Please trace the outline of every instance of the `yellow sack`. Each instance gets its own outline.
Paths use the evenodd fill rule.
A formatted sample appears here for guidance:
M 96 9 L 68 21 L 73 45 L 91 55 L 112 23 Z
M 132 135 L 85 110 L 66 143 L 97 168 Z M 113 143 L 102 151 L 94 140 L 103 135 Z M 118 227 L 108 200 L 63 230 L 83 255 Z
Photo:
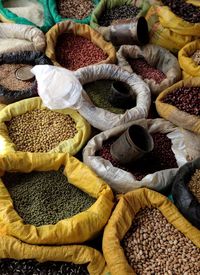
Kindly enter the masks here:
M 144 188 L 134 191 L 130 192 L 125 195 L 121 197 L 104 231 L 103 242 L 103 250 L 104 256 L 111 274 L 119 274 L 121 275 L 136 274 L 132 268 L 128 263 L 123 250 L 120 243 L 131 226 L 135 216 L 140 209 L 145 207 L 149 207 L 153 206 L 159 209 L 168 221 L 170 223 L 187 237 L 200 249 L 200 231 L 189 223 L 179 212 L 172 202 L 170 201 L 164 196 L 154 191 Z
M 189 130 L 198 134 L 200 134 L 200 119 L 198 116 L 192 115 L 183 111 L 180 110 L 176 107 L 172 105 L 162 102 L 162 101 L 168 93 L 172 93 L 175 89 L 186 86 L 193 87 L 200 87 L 200 78 L 196 77 L 194 78 L 188 78 L 178 82 L 173 85 L 165 90 L 157 97 L 156 102 L 155 101 L 157 111 L 161 117 L 162 117 L 176 125 L 185 129 Z
M 25 113 L 32 110 L 39 109 L 47 109 L 42 103 L 41 98 L 37 97 L 33 98 L 27 99 L 8 105 L 1 110 L 0 115 L 0 154 L 4 154 L 10 152 L 17 151 L 15 144 L 11 140 L 8 134 L 7 128 L 4 122 L 10 120 L 14 117 Z M 76 154 L 83 146 L 89 138 L 91 132 L 91 128 L 89 124 L 78 112 L 71 109 L 65 109 L 61 110 L 54 110 L 57 112 L 70 115 L 74 119 L 76 126 L 77 132 L 74 137 L 61 142 L 60 144 L 49 152 L 58 152 L 62 153 L 66 152 L 72 155 Z
M 192 4 L 196 6 L 199 6 L 200 8 L 200 1 L 198 0 L 186 0 L 186 2 Z
M 75 264 L 88 264 L 87 266 L 88 272 L 92 275 L 106 275 L 108 270 L 107 269 L 105 261 L 101 253 L 98 251 L 90 247 L 81 245 L 76 245 L 54 246 L 43 246 L 31 245 L 24 243 L 17 239 L 11 236 L 0 235 L 0 259 L 9 258 L 17 260 L 35 259 L 39 262 L 54 261 L 71 262 Z
M 195 77 L 196 76 L 200 77 L 200 65 L 198 65 L 193 61 L 192 56 L 195 52 L 195 51 L 200 50 L 200 40 L 196 40 L 187 44 L 179 51 L 178 56 L 179 64 L 183 71 L 183 77 L 186 78 L 187 78 L 187 74 L 189 76 Z
M 113 205 L 113 195 L 109 186 L 88 167 L 77 159 L 66 153 L 64 154 L 22 153 L 17 153 L 7 155 L 0 158 L 0 176 L 2 177 L 6 171 L 12 171 L 26 173 L 33 171 L 41 171 L 58 170 L 61 165 L 65 166 L 64 173 L 70 183 L 97 200 L 95 202 L 89 209 L 78 214 L 60 221 L 54 225 L 45 225 L 37 227 L 29 224 L 25 224 L 22 219 L 14 209 L 13 202 L 7 189 L 1 179 L 0 182 L 0 233 L 15 237 L 24 242 L 31 244 L 58 244 L 80 243 L 90 239 L 96 236 L 100 232 L 107 222 L 111 213 Z
M 55 49 L 58 37 L 63 33 L 72 33 L 72 34 L 81 36 L 89 40 L 103 50 L 104 53 L 108 55 L 107 59 L 95 64 L 100 64 L 115 63 L 116 61 L 116 52 L 114 47 L 111 43 L 107 42 L 104 40 L 102 35 L 88 26 L 89 25 L 83 24 L 75 23 L 69 20 L 68 20 L 55 24 L 46 34 L 46 38 L 47 44 L 45 55 L 46 54 L 56 66 L 61 66 L 56 60 L 56 58 Z

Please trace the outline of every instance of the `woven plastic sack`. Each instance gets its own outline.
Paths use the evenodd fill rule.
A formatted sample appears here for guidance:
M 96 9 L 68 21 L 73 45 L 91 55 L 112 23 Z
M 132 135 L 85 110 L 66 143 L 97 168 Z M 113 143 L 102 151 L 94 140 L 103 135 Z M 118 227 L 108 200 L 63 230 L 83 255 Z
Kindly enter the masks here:
M 189 130 L 198 134 L 200 134 L 200 119 L 198 116 L 192 115 L 183 111 L 180 110 L 176 107 L 172 105 L 162 102 L 162 101 L 166 96 L 169 93 L 173 92 L 175 89 L 186 86 L 189 87 L 199 87 L 200 85 L 200 78 L 196 77 L 194 78 L 188 78 L 178 82 L 173 85 L 162 92 L 157 98 L 155 104 L 156 102 L 156 107 L 157 111 L 161 117 L 165 118 L 165 119 L 170 121 L 176 125 L 185 129 Z
M 23 220 L 14 209 L 13 202 L 2 180 L 0 180 L 0 228 L 4 230 L 6 235 L 10 235 L 30 244 L 61 244 L 80 243 L 93 238 L 99 233 L 107 222 L 113 206 L 113 195 L 111 190 L 107 184 L 101 179 L 88 167 L 77 159 L 66 153 L 62 154 L 26 153 L 22 153 L 11 153 L 8 155 L 0 158 L 0 176 L 3 176 L 5 171 L 12 171 L 26 173 L 33 171 L 41 171 L 58 170 L 60 166 L 64 166 L 64 174 L 70 183 L 96 199 L 95 203 L 89 208 L 87 210 L 69 218 L 64 219 L 53 225 L 36 226 L 28 224 L 25 224 Z
M 100 65 L 93 65 L 80 69 L 75 72 L 76 77 L 77 77 L 82 85 L 98 80 L 103 79 L 111 79 L 118 80 L 124 82 L 131 87 L 130 94 L 136 95 L 136 106 L 128 110 L 123 114 L 115 114 L 111 112 L 101 108 L 96 107 L 91 101 L 88 95 L 83 91 L 83 101 L 82 105 L 78 110 L 80 114 L 86 118 L 91 125 L 101 130 L 106 130 L 114 127 L 128 122 L 132 120 L 136 120 L 142 118 L 147 117 L 150 104 L 151 100 L 150 95 L 150 91 L 146 83 L 141 80 L 136 74 L 131 74 L 126 71 L 121 69 L 119 66 L 106 64 Z
M 138 190 L 132 191 L 121 197 L 106 227 L 104 231 L 103 240 L 103 253 L 109 269 L 112 274 L 128 275 L 127 274 L 135 275 L 136 273 L 130 265 L 129 265 L 120 242 L 124 237 L 126 233 L 129 229 L 135 217 L 139 210 L 145 207 L 154 207 L 161 211 L 170 224 L 171 224 L 176 228 L 194 243 L 194 245 L 200 248 L 200 231 L 191 225 L 179 212 L 172 202 L 170 201 L 164 196 L 154 191 L 144 188 Z
M 34 97 L 36 98 L 27 99 L 11 104 L 5 107 L 0 113 L 0 154 L 4 154 L 17 151 L 16 146 L 9 137 L 7 128 L 5 122 L 10 120 L 14 117 L 25 113 L 32 110 L 39 109 L 45 109 L 45 107 L 42 103 L 41 99 L 38 97 Z M 85 119 L 77 112 L 71 109 L 65 109 L 63 110 L 54 110 L 57 112 L 65 114 L 70 115 L 75 122 L 76 126 L 77 132 L 73 138 L 61 142 L 49 152 L 69 153 L 72 155 L 76 154 L 83 146 L 90 136 L 91 128 Z
M 97 64 L 111 63 L 115 63 L 116 59 L 116 52 L 114 46 L 110 43 L 106 42 L 103 38 L 102 35 L 97 32 L 88 26 L 89 25 L 83 24 L 75 23 L 71 21 L 64 21 L 57 24 L 49 30 L 47 34 L 46 35 L 47 46 L 45 54 L 51 59 L 54 64 L 55 65 L 60 66 L 60 65 L 56 60 L 55 48 L 56 46 L 58 36 L 62 34 L 63 33 L 73 33 L 74 35 L 78 35 L 83 37 L 89 40 L 103 50 L 103 52 L 107 54 L 108 55 L 107 59 L 100 62 Z
M 159 46 L 149 44 L 141 47 L 134 45 L 135 46 L 129 45 L 122 45 L 118 51 L 117 54 L 118 65 L 129 72 L 133 73 L 131 66 L 128 61 L 129 58 L 133 59 L 140 58 L 144 58 L 149 65 L 161 71 L 166 75 L 166 79 L 164 79 L 161 83 L 157 83 L 152 79 L 143 79 L 149 85 L 150 89 L 153 94 L 158 95 L 162 91 L 173 84 L 181 79 L 181 72 L 179 64 L 177 58 L 167 50 Z
M 194 159 L 200 155 L 200 141 L 198 136 L 190 132 L 176 127 L 171 123 L 162 119 L 146 120 L 142 119 L 137 121 L 128 123 L 114 128 L 100 133 L 93 137 L 87 144 L 83 151 L 83 161 L 90 167 L 103 179 L 109 184 L 112 189 L 119 193 L 125 193 L 141 187 L 147 187 L 159 191 L 163 191 L 171 184 L 170 180 L 174 177 L 178 169 L 176 168 L 157 171 L 155 173 L 146 175 L 142 180 L 136 180 L 133 174 L 117 167 L 113 166 L 110 161 L 95 155 L 97 151 L 101 149 L 104 142 L 110 138 L 119 136 L 129 127 L 134 124 L 138 124 L 148 129 L 151 134 L 158 132 L 167 134 L 172 143 L 172 150 L 174 153 L 177 163 L 179 167 L 188 161 Z

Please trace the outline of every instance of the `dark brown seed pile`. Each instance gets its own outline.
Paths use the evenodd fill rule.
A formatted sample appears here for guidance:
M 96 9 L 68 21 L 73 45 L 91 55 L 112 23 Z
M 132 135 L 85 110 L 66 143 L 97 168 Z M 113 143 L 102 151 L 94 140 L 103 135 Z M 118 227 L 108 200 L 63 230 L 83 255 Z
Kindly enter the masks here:
M 155 274 L 170 275 L 195 275 L 200 274 L 200 249 L 196 247 L 193 243 L 172 225 L 167 220 L 159 210 L 155 208 L 144 208 L 137 213 L 131 227 L 126 234 L 122 241 L 122 245 L 127 259 L 129 263 L 138 275 L 151 275 Z
M 173 152 L 171 148 L 172 144 L 170 139 L 165 134 L 159 133 L 152 134 L 154 142 L 154 149 L 149 153 L 145 155 L 141 158 L 133 162 L 126 166 L 122 166 L 112 158 L 110 151 L 111 144 L 117 139 L 111 139 L 104 142 L 103 147 L 95 154 L 103 157 L 103 158 L 108 160 L 115 166 L 126 171 L 130 172 L 134 175 L 137 180 L 142 180 L 142 178 L 149 174 L 151 174 L 157 171 L 173 168 L 176 168 L 177 166 L 176 160 Z
M 107 55 L 103 52 L 104 51 L 94 44 L 89 40 L 85 38 L 80 36 L 76 36 L 72 34 L 62 33 L 58 38 L 55 51 L 56 51 L 56 58 L 59 64 L 64 67 L 70 70 L 76 70 L 82 67 L 94 64 L 102 61 L 106 59 Z
M 161 71 L 153 67 L 147 63 L 145 59 L 141 58 L 137 58 L 139 59 L 130 59 L 129 62 L 134 72 L 139 75 L 144 79 L 153 79 L 157 84 L 161 83 L 165 78 L 166 80 L 166 75 Z
M 196 169 L 195 173 L 194 174 L 191 178 L 190 182 L 188 183 L 188 187 L 192 193 L 197 199 L 200 204 L 200 169 Z
M 199 23 L 200 21 L 200 7 L 194 5 L 186 2 L 185 0 L 162 0 L 163 4 L 169 6 L 169 7 L 172 11 L 172 12 L 186 21 L 190 22 L 191 23 Z
M 40 263 L 35 260 L 23 260 L 5 259 L 1 259 L 0 262 L 0 275 L 89 275 L 89 273 L 87 270 L 87 265 L 79 265 L 71 263 L 63 262 L 46 262 Z
M 180 110 L 196 116 L 200 116 L 200 87 L 182 87 L 176 89 L 172 92 L 167 94 L 163 100 L 164 103 L 170 104 L 176 107 Z
M 92 11 L 92 10 L 94 7 L 92 0 L 57 0 L 57 8 L 60 15 L 67 18 L 78 19 L 82 19 L 88 16 Z
M 6 173 L 2 178 L 5 185 L 8 190 L 13 201 L 15 210 L 16 210 L 25 223 L 37 226 L 50 224 L 54 224 L 63 219 L 71 217 L 89 208 L 96 200 L 73 185 L 69 183 L 67 177 L 62 173 L 63 169 L 59 169 L 58 171 L 50 171 L 40 172 L 34 171 L 30 173 Z
M 193 61 L 198 65 L 200 65 L 200 50 L 199 50 L 195 51 L 195 52 L 192 56 Z
M 115 7 L 111 9 L 105 9 L 105 11 L 103 12 L 98 20 L 99 25 L 102 26 L 107 26 L 111 25 L 113 21 L 121 19 L 131 19 L 136 16 L 139 12 L 140 10 L 138 7 L 129 5 L 123 5 L 121 6 Z

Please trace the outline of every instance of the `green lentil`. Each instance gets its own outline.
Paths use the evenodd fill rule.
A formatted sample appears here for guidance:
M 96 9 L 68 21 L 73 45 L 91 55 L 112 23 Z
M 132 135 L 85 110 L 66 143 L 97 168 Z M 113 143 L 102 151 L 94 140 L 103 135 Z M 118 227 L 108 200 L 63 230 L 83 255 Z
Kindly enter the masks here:
M 5 185 L 8 190 L 13 201 L 14 207 L 18 214 L 25 221 L 23 222 L 37 226 L 51 224 L 55 224 L 59 221 L 73 216 L 89 208 L 96 200 L 73 185 L 69 183 L 67 177 L 62 173 L 63 169 L 60 168 L 58 171 L 47 171 L 43 172 L 35 171 L 28 173 L 12 173 L 6 172 L 2 178 Z

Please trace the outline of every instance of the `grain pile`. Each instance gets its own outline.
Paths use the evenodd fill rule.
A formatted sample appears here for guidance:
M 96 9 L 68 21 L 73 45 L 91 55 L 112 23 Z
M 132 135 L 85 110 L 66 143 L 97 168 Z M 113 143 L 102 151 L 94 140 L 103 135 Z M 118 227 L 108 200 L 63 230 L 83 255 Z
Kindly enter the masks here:
M 192 193 L 197 199 L 200 204 L 200 169 L 196 169 L 196 170 L 188 184 L 188 187 L 189 189 Z
M 192 60 L 198 65 L 200 65 L 200 50 L 199 50 L 195 51 L 195 52 L 192 56 Z

